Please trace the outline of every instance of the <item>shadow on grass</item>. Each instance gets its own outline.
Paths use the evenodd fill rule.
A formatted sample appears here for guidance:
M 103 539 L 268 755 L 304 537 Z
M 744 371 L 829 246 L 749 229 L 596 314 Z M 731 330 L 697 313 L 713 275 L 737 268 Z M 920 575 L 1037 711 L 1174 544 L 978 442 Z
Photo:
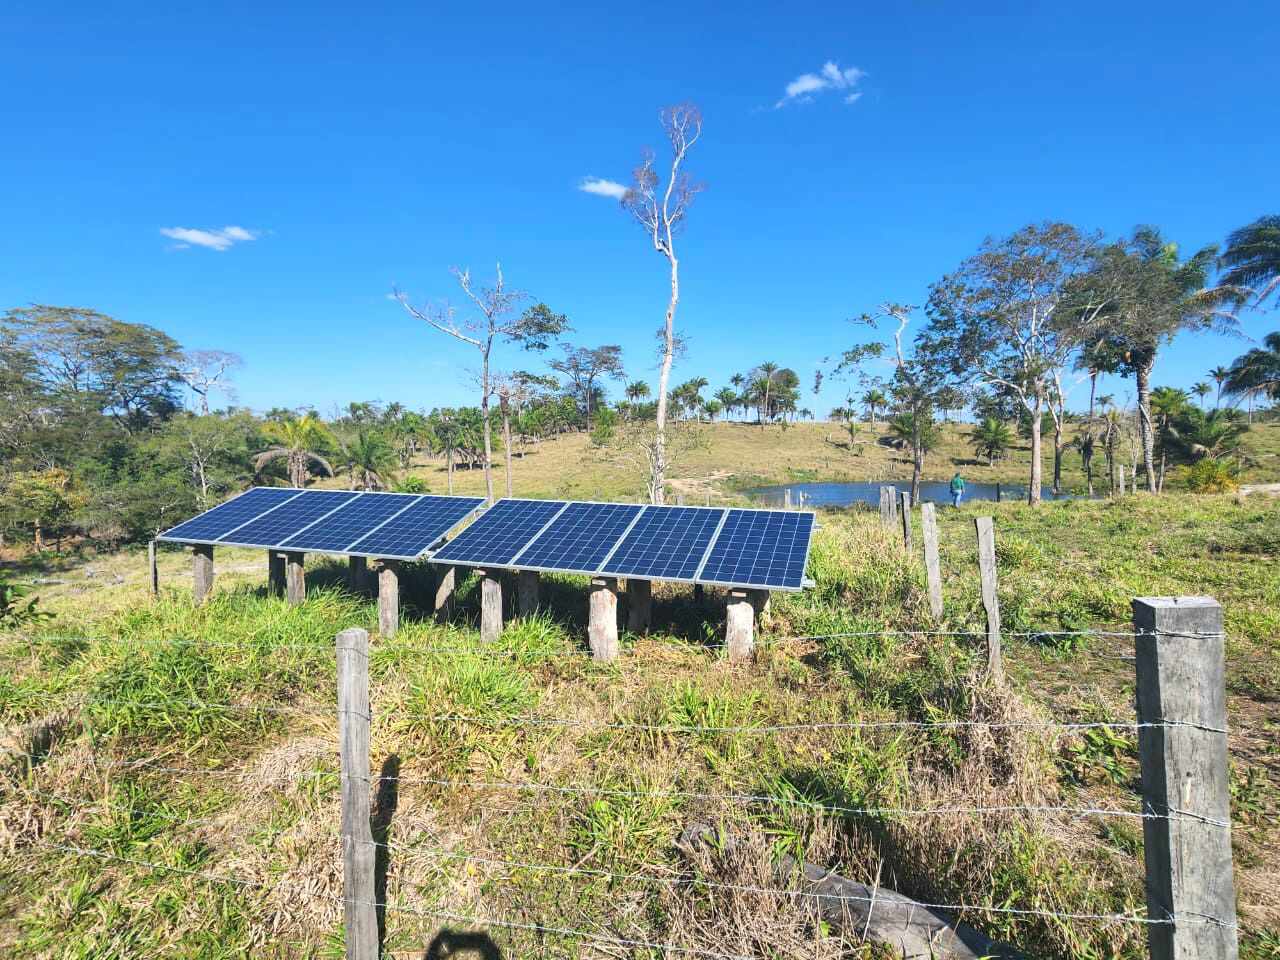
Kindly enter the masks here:
M 442 930 L 433 938 L 424 956 L 424 960 L 442 960 L 453 957 L 470 956 L 480 960 L 503 960 L 503 954 L 496 944 L 487 934 L 471 931 L 458 931 L 446 928 Z

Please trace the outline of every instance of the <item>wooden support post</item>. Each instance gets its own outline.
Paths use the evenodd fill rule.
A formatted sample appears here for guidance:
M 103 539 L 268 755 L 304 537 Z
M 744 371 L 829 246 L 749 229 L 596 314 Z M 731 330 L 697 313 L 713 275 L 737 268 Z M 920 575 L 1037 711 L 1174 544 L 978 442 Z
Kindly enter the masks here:
M 202 605 L 211 591 L 214 579 L 213 550 L 212 545 L 194 545 L 193 550 L 193 601 L 196 606 Z
M 378 574 L 378 601 L 379 631 L 382 636 L 388 638 L 394 636 L 398 628 L 399 616 L 399 575 L 400 563 L 395 560 L 380 560 Z
M 288 603 L 292 605 L 301 604 L 305 599 L 305 581 L 304 564 L 305 554 L 300 552 L 287 552 L 285 556 L 286 572 L 286 598 Z
M 1002 490 L 1001 483 L 997 481 L 995 485 L 995 502 L 1002 502 Z
M 1148 941 L 1150 960 L 1236 960 L 1238 952 L 1231 840 L 1223 617 L 1221 606 L 1209 597 L 1153 597 L 1133 599 L 1138 715 L 1138 741 L 1144 809 L 1144 847 L 1148 909 Z
M 346 960 L 376 960 L 379 950 L 375 890 L 375 849 L 371 830 L 370 709 L 368 669 L 368 633 L 359 627 L 340 632 L 336 637 L 341 784 L 341 834 L 343 857 L 343 888 Z
M 503 613 L 502 586 L 500 576 L 488 571 L 477 570 L 480 580 L 481 617 L 480 626 L 481 640 L 485 643 L 492 643 L 497 641 L 503 631 Z
M 279 597 L 284 595 L 285 589 L 285 556 L 277 550 L 268 550 L 268 591 L 271 596 Z
M 732 660 L 746 659 L 752 656 L 754 648 L 754 628 L 756 609 L 753 594 L 759 592 L 740 589 L 731 589 L 728 593 L 726 608 L 726 656 Z
M 540 580 L 538 572 L 525 570 L 518 573 L 517 591 L 519 616 L 533 616 L 539 607 L 540 599 Z
M 651 582 L 647 580 L 635 579 L 628 579 L 626 588 L 628 604 L 628 630 L 639 633 L 648 631 L 651 625 L 652 609 L 652 601 Z
M 1117 465 L 1118 479 L 1118 494 L 1122 496 L 1127 492 L 1126 488 L 1125 469 L 1123 465 Z M 1113 482 L 1113 495 L 1117 494 L 1116 486 Z
M 987 676 L 998 681 L 1003 678 L 1000 617 L 997 587 L 997 576 L 994 527 L 992 517 L 976 517 L 975 522 L 978 544 L 978 556 L 981 584 L 981 594 L 987 620 Z
M 695 583 L 693 587 L 693 600 L 695 604 L 699 604 L 703 603 L 705 593 L 703 585 Z
M 437 568 L 439 574 L 436 586 L 433 604 L 433 610 L 437 620 L 443 622 L 447 620 L 451 612 L 452 608 L 457 575 L 456 568 L 451 565 Z
M 148 544 L 148 555 L 149 589 L 152 597 L 157 597 L 159 593 L 159 577 L 156 540 L 151 540 Z
M 935 622 L 941 622 L 944 613 L 940 567 L 939 544 L 935 504 L 925 501 L 921 506 L 922 530 L 930 612 Z
M 902 531 L 904 547 L 908 555 L 913 551 L 911 512 L 911 494 L 905 491 L 900 494 L 901 514 Z
M 366 590 L 368 581 L 368 567 L 366 558 L 361 556 L 352 556 L 348 558 L 347 587 L 350 592 L 361 596 Z
M 619 653 L 617 602 L 617 580 L 613 578 L 601 577 L 592 579 L 589 594 L 589 644 L 594 658 L 599 661 L 610 661 L 616 659 Z
M 765 616 L 770 612 L 771 604 L 771 593 L 767 590 L 750 590 L 750 597 L 752 606 L 757 618 L 761 618 Z

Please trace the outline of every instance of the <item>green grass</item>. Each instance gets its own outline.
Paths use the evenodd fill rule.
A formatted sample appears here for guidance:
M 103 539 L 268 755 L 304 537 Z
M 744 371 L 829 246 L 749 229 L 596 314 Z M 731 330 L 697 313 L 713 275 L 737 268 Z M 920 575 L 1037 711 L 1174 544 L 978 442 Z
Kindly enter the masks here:
M 1142 833 L 1129 821 L 1011 815 L 923 817 L 882 813 L 817 816 L 794 800 L 852 808 L 1136 804 L 1134 743 L 1124 733 L 1080 735 L 974 729 L 775 730 L 790 724 L 866 720 L 1094 720 L 1132 717 L 1132 640 L 1016 635 L 1072 628 L 1127 628 L 1132 595 L 1211 593 L 1226 607 L 1236 881 L 1246 930 L 1244 956 L 1270 957 L 1280 924 L 1276 898 L 1280 675 L 1280 510 L 1272 500 L 1172 496 L 1089 503 L 981 505 L 996 516 L 1009 688 L 997 690 L 975 678 L 980 651 L 974 638 L 910 634 L 929 625 L 922 568 L 868 512 L 825 513 L 810 561 L 814 590 L 773 598 L 754 665 L 730 665 L 700 644 L 721 631 L 718 598 L 696 606 L 686 588 L 655 589 L 655 635 L 626 637 L 627 656 L 614 665 L 596 665 L 583 653 L 585 598 L 582 578 L 547 578 L 541 614 L 511 624 L 493 649 L 477 641 L 474 590 L 465 586 L 452 624 L 418 618 L 411 588 L 401 633 L 371 644 L 374 764 L 392 778 L 380 792 L 381 836 L 396 844 L 385 896 L 404 911 L 388 915 L 388 948 L 418 951 L 448 923 L 419 913 L 437 910 L 718 949 L 801 939 L 812 956 L 837 956 L 837 936 L 782 904 L 737 901 L 716 883 L 769 883 L 767 852 L 801 854 L 868 883 L 876 880 L 924 900 L 1096 913 L 1142 908 Z M 341 931 L 333 635 L 347 626 L 375 627 L 374 605 L 339 589 L 337 567 L 315 566 L 307 603 L 295 608 L 267 596 L 260 552 L 218 552 L 219 579 L 210 604 L 191 608 L 182 554 L 163 555 L 163 597 L 147 599 L 137 552 L 68 565 L 42 593 L 55 621 L 0 636 L 0 719 L 11 750 L 36 759 L 0 758 L 0 826 L 11 845 L 0 858 L 0 942 L 16 955 L 39 957 L 337 957 Z M 1144 957 L 1141 928 L 972 911 L 964 919 L 1038 957 Z M 939 511 L 947 630 L 982 625 L 969 507 Z M 763 851 L 755 860 L 724 847 L 693 865 L 675 849 L 682 830 L 707 822 Z M 506 956 L 579 956 L 587 950 L 571 938 L 492 929 Z M 495 865 L 495 859 L 703 881 L 682 886 Z M 76 845 L 170 868 L 93 861 L 41 844 Z M 495 782 L 586 788 L 581 792 L 523 791 L 475 786 Z M 690 795 L 740 794 L 785 801 L 744 803 Z M 510 724 L 526 716 L 563 719 L 568 725 Z M 726 930 L 724 916 L 750 917 L 750 929 Z M 263 888 L 208 880 L 204 875 L 244 879 Z

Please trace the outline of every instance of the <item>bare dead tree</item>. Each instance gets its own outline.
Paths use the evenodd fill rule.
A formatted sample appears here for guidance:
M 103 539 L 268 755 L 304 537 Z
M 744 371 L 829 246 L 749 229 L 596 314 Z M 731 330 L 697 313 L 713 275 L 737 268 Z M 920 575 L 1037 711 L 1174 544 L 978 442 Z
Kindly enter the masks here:
M 414 307 L 403 292 L 395 288 L 393 295 L 410 315 L 425 322 L 435 329 L 477 349 L 481 358 L 479 382 L 481 397 L 480 404 L 483 435 L 483 463 L 487 500 L 494 502 L 490 400 L 495 395 L 491 361 L 493 347 L 497 338 L 520 344 L 528 349 L 546 349 L 551 339 L 567 329 L 567 319 L 552 312 L 541 304 L 517 316 L 514 309 L 526 297 L 522 292 L 507 289 L 500 262 L 495 269 L 495 282 L 488 286 L 474 284 L 469 269 L 453 269 L 452 273 L 474 309 L 470 314 L 460 319 L 455 309 L 447 303 L 428 305 L 422 308 Z
M 211 392 L 218 392 L 229 400 L 235 398 L 235 392 L 229 381 L 230 373 L 244 364 L 239 354 L 223 351 L 198 349 L 183 352 L 177 375 L 187 387 L 200 398 L 201 413 L 206 415 L 210 412 L 208 399 Z
M 671 148 L 671 164 L 664 187 L 655 168 L 656 158 L 652 151 L 646 151 L 641 163 L 633 172 L 632 183 L 622 198 L 622 205 L 649 237 L 655 250 L 668 261 L 670 272 L 670 296 L 663 329 L 663 355 L 657 395 L 656 431 L 652 450 L 650 489 L 654 504 L 663 504 L 667 463 L 666 428 L 669 378 L 677 341 L 674 322 L 679 296 L 679 263 L 676 250 L 675 237 L 686 217 L 691 203 L 704 186 L 694 182 L 682 168 L 686 156 L 701 135 L 703 115 L 695 105 L 687 103 L 664 109 L 659 116 Z

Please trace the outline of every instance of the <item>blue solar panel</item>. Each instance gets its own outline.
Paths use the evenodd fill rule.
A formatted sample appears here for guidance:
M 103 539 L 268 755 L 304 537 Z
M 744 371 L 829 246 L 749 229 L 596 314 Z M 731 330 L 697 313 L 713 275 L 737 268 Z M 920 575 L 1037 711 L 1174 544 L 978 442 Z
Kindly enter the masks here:
M 289 488 L 258 487 L 251 489 L 240 495 L 166 531 L 157 538 L 161 540 L 179 540 L 201 542 L 212 542 L 267 511 L 272 509 L 299 495 L 301 491 Z
M 725 512 L 722 508 L 649 506 L 600 572 L 614 576 L 631 576 L 648 579 L 692 580 Z
M 421 496 L 419 501 L 358 540 L 346 546 L 341 552 L 387 559 L 416 559 L 444 536 L 485 501 L 480 497 Z
M 643 507 L 627 504 L 587 503 L 570 503 L 528 547 L 515 558 L 515 564 L 522 568 L 538 568 L 580 573 L 594 573 L 632 521 L 640 514 Z
M 503 499 L 499 501 L 470 526 L 431 558 L 435 561 L 479 566 L 507 566 L 555 515 L 566 506 L 564 501 L 556 501 Z
M 219 538 L 217 543 L 242 546 L 278 547 L 286 540 L 320 518 L 349 501 L 359 496 L 357 492 L 343 491 L 306 491 L 282 506 Z
M 814 514 L 797 512 L 731 509 L 697 581 L 721 585 L 801 589 L 814 521 Z
M 289 549 L 341 553 L 354 541 L 370 533 L 373 529 L 420 499 L 418 495 L 386 493 L 366 493 L 284 542 L 281 546 Z

